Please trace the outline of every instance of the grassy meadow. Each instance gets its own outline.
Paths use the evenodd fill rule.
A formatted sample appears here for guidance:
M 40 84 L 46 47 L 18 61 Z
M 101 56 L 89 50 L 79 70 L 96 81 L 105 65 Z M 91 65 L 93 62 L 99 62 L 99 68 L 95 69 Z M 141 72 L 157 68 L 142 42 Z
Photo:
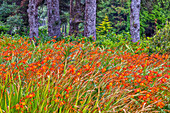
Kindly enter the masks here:
M 78 41 L 68 41 L 64 40 L 58 41 L 53 40 L 38 44 L 38 46 L 31 44 L 28 38 L 21 37 L 12 39 L 13 38 L 4 36 L 0 38 L 0 113 L 72 113 L 76 112 L 81 113 L 96 113 L 115 112 L 124 113 L 128 112 L 133 113 L 159 112 L 166 113 L 170 112 L 170 73 L 169 54 L 163 54 L 155 53 L 149 54 L 145 52 L 142 52 L 144 48 L 139 47 L 135 49 L 131 48 L 133 52 L 130 51 L 130 46 L 128 43 L 118 47 L 108 48 L 104 46 L 99 46 L 94 42 L 88 42 L 83 39 Z

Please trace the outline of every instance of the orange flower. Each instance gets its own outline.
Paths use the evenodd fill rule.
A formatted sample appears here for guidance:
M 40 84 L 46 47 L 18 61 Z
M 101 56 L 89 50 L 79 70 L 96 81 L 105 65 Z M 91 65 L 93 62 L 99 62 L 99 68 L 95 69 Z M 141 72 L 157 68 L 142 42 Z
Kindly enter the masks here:
M 57 98 L 53 101 L 58 102 L 59 102 L 59 99 Z
M 59 88 L 56 86 L 53 88 L 56 90 Z
M 82 74 L 78 72 L 77 75 L 78 76 L 80 76 Z
M 56 37 L 57 36 L 52 37 L 55 39 Z
M 145 84 L 141 82 L 140 84 L 141 86 L 145 86 Z
M 62 94 L 58 93 L 54 96 L 57 98 L 61 96 L 61 95 Z
M 66 98 L 70 97 L 69 96 L 69 94 L 66 94 Z
M 63 101 L 61 101 L 59 105 L 61 106 L 64 105 L 65 102 Z
M 103 74 L 106 70 L 106 68 L 104 68 L 100 71 L 102 71 Z
M 142 91 L 140 90 L 142 89 L 138 88 L 134 90 L 135 92 L 136 93 Z
M 57 40 L 54 39 L 50 41 L 54 42 Z
M 70 86 L 69 85 L 68 90 L 71 90 L 72 88 L 72 86 Z
M 23 105 L 27 104 L 24 102 L 19 102 L 19 104 Z
M 18 104 L 17 103 L 15 107 L 18 111 L 20 109 L 20 105 Z
M 155 104 L 161 108 L 162 108 L 166 105 L 162 102 L 157 102 L 159 103 Z
M 152 94 L 146 94 L 146 96 L 148 99 L 151 95 Z
M 106 87 L 107 89 L 111 88 L 109 87 L 112 86 L 112 83 L 109 83 Z
M 25 97 L 29 98 L 32 98 L 36 95 L 33 93 L 27 96 Z

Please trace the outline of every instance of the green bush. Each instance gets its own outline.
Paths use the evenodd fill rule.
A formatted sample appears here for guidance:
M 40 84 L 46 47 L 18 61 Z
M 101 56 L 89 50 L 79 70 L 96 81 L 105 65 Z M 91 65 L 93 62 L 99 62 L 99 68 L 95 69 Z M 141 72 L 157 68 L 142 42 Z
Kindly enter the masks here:
M 168 19 L 168 14 L 164 11 L 165 10 L 158 5 L 154 4 L 153 3 L 152 9 L 149 13 L 149 9 L 146 7 L 142 7 L 140 14 L 140 21 L 141 25 L 140 28 L 140 32 L 141 36 L 148 36 L 150 37 L 154 35 L 156 31 L 155 27 L 159 28 L 157 29 L 162 29 L 160 28 L 164 27 L 165 24 L 167 19 Z
M 155 35 L 152 37 L 151 42 L 151 49 L 153 52 L 157 52 L 162 53 L 169 52 L 170 50 L 170 35 L 169 37 L 170 33 L 170 22 L 167 22 L 167 23 L 163 29 L 162 27 L 162 29 L 157 31 Z
M 6 25 L 8 25 L 12 34 L 14 34 L 19 33 L 22 29 L 23 24 L 23 20 L 21 16 L 16 14 L 17 15 L 9 16 L 7 19 Z
M 8 33 L 12 35 L 17 34 L 15 33 L 19 33 L 21 35 L 27 35 L 29 34 L 25 32 L 29 30 L 27 28 L 24 24 L 23 15 L 18 13 L 19 6 L 16 5 L 14 0 L 14 2 L 12 2 L 12 0 L 9 3 L 9 0 L 8 1 L 6 0 L 0 5 L 0 21 L 4 24 L 2 25 L 4 26 L 0 25 L 1 29 L 0 27 L 1 31 L 0 29 L 1 32 L 0 33 L 2 33 L 2 31 L 6 33 Z
M 108 32 L 104 35 L 101 35 L 97 34 L 97 38 L 96 43 L 97 46 L 103 46 L 111 49 L 116 48 L 120 50 L 123 50 L 121 49 L 125 48 L 131 51 L 132 52 L 128 45 L 131 45 L 131 38 L 129 33 L 127 32 L 126 32 L 119 34 L 114 33 L 116 32 L 110 31 L 112 32 Z
M 140 20 L 140 34 L 142 37 L 140 38 L 146 37 L 150 37 L 154 35 L 156 31 L 155 27 L 157 26 L 158 29 L 160 29 L 165 26 L 166 20 L 170 20 L 170 16 L 169 3 L 167 0 L 143 0 L 141 1 Z M 128 32 L 130 29 L 130 8 L 131 0 L 125 0 L 127 1 L 121 0 L 98 0 L 97 9 L 97 25 L 98 25 L 103 21 L 102 19 L 104 18 L 105 14 L 107 15 L 109 19 L 112 24 L 113 30 L 116 34 L 120 34 L 124 32 Z
M 16 4 L 8 4 L 8 3 L 4 1 L 0 6 L 0 21 L 6 22 L 7 18 L 14 13 L 15 10 L 16 12 L 16 6 L 17 8 Z
M 133 44 L 133 43 L 131 44 L 134 51 L 137 51 L 134 53 L 139 53 L 143 52 L 151 54 L 154 53 L 159 53 L 161 54 L 166 53 L 170 51 L 170 39 L 169 35 L 170 22 L 169 23 L 168 22 L 166 26 L 165 24 L 165 27 L 157 31 L 155 35 L 152 37 L 147 37 L 143 38 L 140 40 L 140 44 Z
M 102 35 L 107 34 L 105 33 L 110 32 L 110 30 L 114 29 L 110 26 L 112 26 L 110 21 L 109 20 L 108 16 L 106 15 L 102 22 L 101 21 L 101 25 L 100 23 L 99 25 L 96 29 L 99 34 Z
M 99 46 L 106 46 L 110 48 L 119 47 L 123 47 L 121 46 L 127 43 L 132 41 L 129 40 L 131 40 L 130 35 L 128 32 L 124 32 L 120 34 L 115 34 L 117 33 L 113 31 L 113 28 L 110 21 L 109 20 L 108 16 L 106 14 L 105 17 L 103 20 L 96 29 L 97 29 L 97 39 L 96 44 Z
M 39 29 L 39 35 L 41 38 L 47 36 L 48 36 L 48 29 L 47 25 L 45 26 L 40 26 Z
M 9 27 L 7 25 L 3 25 L 5 24 L 0 21 L 0 34 L 4 32 L 5 34 L 8 30 L 9 32 Z

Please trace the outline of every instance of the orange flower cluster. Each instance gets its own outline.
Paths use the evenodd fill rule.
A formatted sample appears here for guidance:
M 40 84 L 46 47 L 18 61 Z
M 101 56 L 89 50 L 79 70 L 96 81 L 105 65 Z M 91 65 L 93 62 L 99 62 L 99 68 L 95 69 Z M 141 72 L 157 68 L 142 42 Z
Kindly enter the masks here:
M 21 98 L 26 100 L 30 100 L 35 101 L 32 99 L 34 96 L 36 101 L 36 92 L 40 92 L 43 87 L 47 87 L 46 89 L 41 91 L 47 93 L 47 95 L 39 94 L 39 96 L 47 96 L 45 98 L 50 98 L 46 103 L 53 101 L 59 105 L 60 107 L 67 104 L 74 110 L 75 102 L 77 107 L 80 102 L 85 103 L 82 99 L 89 99 L 85 96 L 89 94 L 94 97 L 91 98 L 95 100 L 95 96 L 89 92 L 94 91 L 98 92 L 97 94 L 98 96 L 100 92 L 100 105 L 103 106 L 112 99 L 111 105 L 122 96 L 114 98 L 108 95 L 115 95 L 114 91 L 120 90 L 120 95 L 125 95 L 128 97 L 117 103 L 119 104 L 126 103 L 130 102 L 130 98 L 133 98 L 141 104 L 133 108 L 132 107 L 129 109 L 142 109 L 144 103 L 146 103 L 145 107 L 146 106 L 152 105 L 152 107 L 158 107 L 162 108 L 168 103 L 168 99 L 166 97 L 168 94 L 169 86 L 167 86 L 169 82 L 170 74 L 169 76 L 170 71 L 168 70 L 170 66 L 168 63 L 169 61 L 169 55 L 165 54 L 161 55 L 159 54 L 155 54 L 149 55 L 145 53 L 137 54 L 133 54 L 126 51 L 122 51 L 120 55 L 116 50 L 107 49 L 109 50 L 103 50 L 99 47 L 95 47 L 92 43 L 87 44 L 83 42 L 78 43 L 74 42 L 67 43 L 63 40 L 56 43 L 54 39 L 41 47 L 39 46 L 35 48 L 29 45 L 28 41 L 22 38 L 18 41 L 12 41 L 8 40 L 8 38 L 6 42 L 0 42 L 0 44 L 6 46 L 0 46 L 0 76 L 1 82 L 5 85 L 6 77 L 14 80 L 17 84 L 20 79 L 23 82 L 21 87 L 28 87 L 29 83 L 33 83 L 31 85 L 35 86 L 36 89 L 27 89 L 29 95 L 22 95 Z M 16 109 L 20 110 L 19 109 L 26 104 L 21 103 L 16 105 Z M 72 97 L 82 97 L 80 100 L 70 99 Z M 45 110 L 50 106 L 44 106 Z M 48 43 L 52 43 L 50 47 Z M 82 93 L 81 95 L 78 93 Z

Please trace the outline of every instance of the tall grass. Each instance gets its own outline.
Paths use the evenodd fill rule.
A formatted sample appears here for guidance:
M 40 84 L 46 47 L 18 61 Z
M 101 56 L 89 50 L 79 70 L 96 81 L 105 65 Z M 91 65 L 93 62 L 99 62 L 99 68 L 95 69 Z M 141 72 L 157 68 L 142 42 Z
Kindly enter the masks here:
M 170 96 L 169 92 L 170 86 L 169 63 L 169 55 L 165 54 L 161 55 L 157 54 L 148 55 L 147 53 L 140 53 L 140 49 L 139 49 L 132 53 L 128 52 L 130 50 L 126 47 L 131 47 L 130 45 L 122 46 L 121 48 L 109 49 L 95 46 L 95 43 L 88 43 L 83 41 L 79 42 L 65 42 L 64 40 L 57 42 L 53 40 L 46 43 L 41 43 L 37 46 L 30 44 L 28 40 L 24 38 L 16 39 L 12 39 L 8 37 L 2 37 L 0 40 L 0 113 L 7 112 L 13 113 L 20 112 L 39 112 L 50 113 L 48 112 L 61 113 L 79 112 L 86 113 L 97 112 L 101 113 L 108 112 L 154 112 L 158 111 L 165 112 L 170 112 L 169 104 Z M 133 51 L 132 47 L 130 51 Z

